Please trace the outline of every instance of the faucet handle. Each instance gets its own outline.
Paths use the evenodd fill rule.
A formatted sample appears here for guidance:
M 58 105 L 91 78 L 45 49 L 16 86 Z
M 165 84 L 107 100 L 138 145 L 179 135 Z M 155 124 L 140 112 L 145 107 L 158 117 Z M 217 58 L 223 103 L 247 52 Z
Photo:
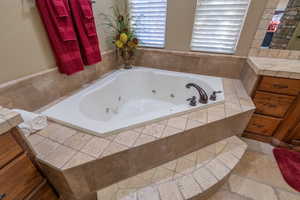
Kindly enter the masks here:
M 212 101 L 216 101 L 217 95 L 215 94 L 222 93 L 222 91 L 213 91 L 212 95 L 210 95 L 210 100 Z
M 192 97 L 187 99 L 187 101 L 190 101 L 189 105 L 192 106 L 196 106 L 197 102 L 196 100 L 196 96 L 194 96 Z

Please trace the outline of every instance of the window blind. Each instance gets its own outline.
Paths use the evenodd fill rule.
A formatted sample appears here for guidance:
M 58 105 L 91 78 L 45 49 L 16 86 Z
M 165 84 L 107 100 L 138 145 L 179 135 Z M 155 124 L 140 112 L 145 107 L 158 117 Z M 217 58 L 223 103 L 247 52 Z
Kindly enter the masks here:
M 131 26 L 134 28 L 136 37 L 140 40 L 140 46 L 150 47 L 154 47 L 163 48 L 165 44 L 165 28 L 166 24 L 167 4 L 167 0 L 129 0 L 129 5 L 131 20 Z
M 197 4 L 191 45 L 191 49 L 195 51 L 200 51 L 220 53 L 228 53 L 230 54 L 235 52 L 237 43 L 239 39 L 240 34 L 247 12 L 250 0 L 197 0 Z

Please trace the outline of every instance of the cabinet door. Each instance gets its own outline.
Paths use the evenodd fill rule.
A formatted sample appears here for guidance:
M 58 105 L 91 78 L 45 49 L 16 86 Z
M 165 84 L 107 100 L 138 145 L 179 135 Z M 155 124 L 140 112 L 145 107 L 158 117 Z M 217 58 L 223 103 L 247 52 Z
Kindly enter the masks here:
M 36 188 L 42 183 L 43 179 L 39 173 L 25 154 L 23 154 L 0 170 L 0 194 L 5 194 L 4 200 L 22 200 L 26 197 Z
M 2 168 L 19 155 L 24 151 L 22 149 L 9 132 L 2 135 L 0 135 L 0 169 Z
M 30 199 L 31 200 L 58 200 L 58 198 L 50 186 L 47 183 L 43 185 Z
M 257 114 L 253 114 L 253 115 L 246 129 L 246 131 L 262 135 L 268 136 L 272 136 L 274 132 L 278 126 L 281 121 L 281 119 L 271 117 Z

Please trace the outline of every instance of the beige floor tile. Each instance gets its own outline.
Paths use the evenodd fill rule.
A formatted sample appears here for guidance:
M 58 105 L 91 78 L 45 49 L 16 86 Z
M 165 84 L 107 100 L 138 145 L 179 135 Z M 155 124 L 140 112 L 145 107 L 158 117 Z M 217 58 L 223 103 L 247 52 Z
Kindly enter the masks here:
M 193 175 L 195 179 L 202 188 L 204 191 L 216 184 L 218 181 L 216 177 L 205 167 L 204 167 L 197 169 L 193 174 Z
M 183 198 L 180 193 L 179 190 L 178 186 L 173 182 L 167 182 L 169 183 L 165 183 L 159 186 L 159 191 L 161 199 L 162 200 L 183 200 Z
M 197 160 L 197 152 L 193 152 L 191 153 L 186 155 L 181 158 L 183 158 L 194 162 L 194 164 Z
M 137 175 L 138 177 L 145 180 L 149 182 L 152 182 L 152 178 L 153 178 L 157 170 L 157 168 L 152 168 L 154 169 L 151 169 Z
M 217 158 L 218 159 L 230 169 L 233 169 L 239 161 L 239 159 L 237 158 L 232 154 L 229 152 L 224 153 L 220 154 Z
M 202 190 L 198 184 L 195 180 L 192 175 L 187 175 L 189 176 L 184 176 L 176 180 L 178 186 L 185 200 L 186 199 L 190 199 L 195 196 L 201 193 L 202 191 Z
M 208 122 L 212 122 L 220 120 L 224 118 L 225 117 L 225 113 L 224 116 L 215 114 L 214 112 L 209 112 L 208 115 Z
M 163 133 L 164 134 L 161 136 L 166 137 L 182 132 L 182 130 L 168 126 L 164 129 Z
M 161 166 L 162 167 L 163 167 L 170 170 L 175 171 L 178 160 L 178 159 L 171 161 Z
M 165 128 L 165 125 L 163 125 L 158 123 L 154 123 L 156 124 L 152 124 L 147 126 L 143 129 L 142 133 L 148 135 L 158 138 L 160 138 L 162 135 Z
M 200 126 L 204 124 L 205 123 L 194 120 L 188 120 L 186 126 L 185 130 L 187 130 L 195 128 Z
M 64 145 L 72 148 L 77 150 L 81 150 L 84 146 L 85 145 L 91 140 L 94 136 L 89 135 L 89 134 L 79 132 L 69 138 L 65 140 Z
M 152 187 L 147 187 L 145 188 L 144 188 L 138 191 L 137 194 L 139 200 L 160 200 L 159 194 L 158 190 Z
M 214 195 L 207 199 L 208 200 L 249 200 L 249 199 L 240 195 L 224 190 L 219 190 L 219 191 L 214 194 Z
M 115 200 L 137 200 L 137 195 L 136 190 L 130 189 L 119 189 L 116 194 L 116 199 L 112 199 Z
M 267 185 L 256 182 L 252 180 L 240 177 L 235 175 L 231 175 L 229 179 L 229 183 L 231 191 L 246 197 L 251 198 L 254 200 L 278 200 L 274 190 L 273 189 L 273 188 Z
M 205 110 L 201 110 L 194 112 L 190 113 L 188 116 L 189 119 L 194 120 L 205 123 L 207 123 L 207 109 L 203 109 Z
M 60 145 L 48 155 L 45 157 L 45 161 L 58 168 L 62 168 L 76 153 L 76 151 L 72 149 L 62 145 Z
M 222 180 L 225 176 L 229 174 L 230 170 L 222 163 L 219 160 L 215 159 L 211 161 L 205 166 L 220 180 Z
M 123 151 L 128 149 L 128 147 L 124 145 L 116 143 L 117 142 L 111 142 L 101 155 L 101 157 L 109 156 L 110 155 Z
M 118 183 L 118 187 L 122 189 L 139 189 L 143 187 L 146 187 L 149 183 L 150 185 L 150 182 L 146 180 L 141 178 L 138 176 L 133 176 L 133 177 L 123 180 Z
M 122 132 L 118 134 L 118 135 L 115 139 L 114 141 L 120 144 L 122 144 L 129 147 L 133 146 L 133 145 L 136 141 L 140 134 L 140 133 L 132 131 L 125 131 L 127 132 Z
M 233 173 L 238 175 L 256 180 L 259 182 L 263 183 L 290 191 L 296 191 L 290 187 L 285 181 L 283 178 L 276 162 L 271 156 L 264 154 L 256 152 L 247 151 L 242 159 L 235 169 Z
M 34 135 L 29 135 L 31 136 L 27 137 L 27 139 L 29 142 L 33 147 L 40 143 L 41 142 L 47 138 L 41 136 L 37 134 L 32 134 Z
M 134 146 L 138 146 L 148 143 L 152 142 L 156 140 L 156 138 L 152 136 L 141 134 L 136 141 L 134 145 Z
M 298 193 L 292 193 L 281 190 L 277 190 L 277 195 L 278 193 L 279 200 L 300 200 L 300 195 L 299 191 Z
M 101 190 L 97 192 L 97 194 L 98 200 L 115 200 L 116 198 L 116 194 L 118 190 L 118 188 L 117 184 L 114 184 Z
M 49 154 L 55 149 L 59 146 L 59 144 L 55 142 L 53 142 L 53 141 L 46 138 L 45 140 L 44 140 L 34 147 L 34 151 L 37 153 L 38 157 L 43 158 L 47 156 Z
M 108 140 L 97 137 L 93 137 L 81 150 L 81 151 L 90 155 L 94 157 L 99 157 L 103 152 L 106 148 L 111 142 Z
M 69 138 L 75 134 L 76 134 L 76 130 L 66 127 L 57 124 L 51 123 L 46 129 L 41 132 L 38 133 L 42 135 L 43 136 L 48 137 L 48 138 L 53 140 L 59 143 L 63 144 L 65 140 Z
M 203 163 L 214 158 L 215 155 L 216 154 L 211 152 L 201 149 L 200 150 L 196 152 L 197 158 L 197 164 Z
M 184 158 L 179 158 L 181 159 L 178 159 L 175 171 L 178 173 L 185 174 L 186 174 L 192 171 L 196 167 L 195 164 L 196 166 L 196 161 L 192 161 Z
M 184 130 L 186 126 L 187 120 L 186 118 L 178 117 L 174 117 L 168 120 L 168 126 L 169 126 L 182 130 Z
M 68 161 L 63 167 L 63 169 L 66 169 L 78 166 L 78 165 L 89 162 L 90 161 L 95 160 L 96 158 L 80 152 L 77 152 L 75 156 Z
M 172 179 L 174 175 L 174 172 L 165 168 L 161 167 L 158 167 L 153 177 L 152 176 L 152 181 L 153 183 L 158 182 L 162 182 Z

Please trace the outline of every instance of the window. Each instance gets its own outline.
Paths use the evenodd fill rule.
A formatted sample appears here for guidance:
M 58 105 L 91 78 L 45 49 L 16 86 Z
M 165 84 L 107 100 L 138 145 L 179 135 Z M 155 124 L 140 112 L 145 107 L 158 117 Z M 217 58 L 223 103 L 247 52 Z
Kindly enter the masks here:
M 130 15 L 132 19 L 131 24 L 135 31 L 136 36 L 140 41 L 140 45 L 146 47 L 154 47 L 163 48 L 165 44 L 165 27 L 166 23 L 167 5 L 167 0 L 129 0 Z
M 200 51 L 220 53 L 227 53 L 231 54 L 235 52 L 236 48 L 244 22 L 247 12 L 250 0 L 197 0 L 197 4 L 191 45 L 191 49 L 195 51 Z

